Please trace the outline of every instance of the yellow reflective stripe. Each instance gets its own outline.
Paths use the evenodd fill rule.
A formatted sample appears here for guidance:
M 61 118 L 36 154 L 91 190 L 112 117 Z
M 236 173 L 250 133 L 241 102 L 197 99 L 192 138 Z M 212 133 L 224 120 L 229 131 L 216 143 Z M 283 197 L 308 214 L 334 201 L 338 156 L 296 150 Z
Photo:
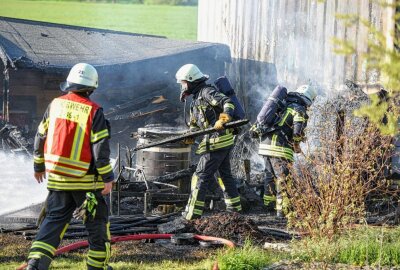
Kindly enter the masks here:
M 294 116 L 294 117 L 293 121 L 298 122 L 304 122 L 307 120 L 305 118 L 297 114 Z
M 226 135 L 220 136 L 216 138 L 210 138 L 209 141 L 210 144 L 214 144 L 224 142 L 229 140 L 233 138 L 233 135 L 231 134 Z M 206 145 L 206 142 L 204 138 L 200 144 L 201 145 Z
M 97 170 L 100 174 L 104 174 L 108 173 L 112 171 L 112 168 L 110 164 L 109 164 L 105 166 L 100 168 L 97 168 Z
M 195 204 L 197 206 L 204 207 L 205 206 L 205 202 L 201 201 L 196 201 Z
M 39 124 L 38 129 L 38 133 L 41 135 L 47 134 L 46 133 L 48 129 L 49 123 L 49 119 L 47 118 L 43 123 L 43 121 Z
M 87 170 L 74 169 L 66 167 L 49 162 L 46 162 L 46 169 L 51 171 L 56 172 L 63 174 L 68 174 L 73 176 L 77 178 L 79 178 L 85 175 L 87 171 Z
M 57 249 L 52 246 L 44 242 L 38 241 L 34 241 L 31 247 L 32 248 L 39 248 L 47 251 L 54 256 L 56 250 Z
M 35 163 L 44 163 L 44 160 L 46 160 L 42 157 L 38 157 L 34 156 L 33 158 Z
M 60 236 L 60 240 L 62 240 L 67 229 L 69 225 L 69 223 L 67 223 L 64 227 L 64 228 L 61 233 Z
M 86 125 L 82 126 L 79 124 L 78 124 L 75 132 L 74 139 L 72 147 L 71 156 L 70 156 L 72 160 L 79 160 L 80 158 L 83 145 L 85 137 L 85 133 Z
M 103 130 L 96 133 L 93 133 L 93 131 L 91 131 L 91 141 L 92 143 L 109 136 L 108 128 Z
M 283 126 L 283 125 L 286 121 L 287 117 L 291 114 L 292 115 L 298 114 L 297 113 L 294 109 L 290 108 L 287 108 L 283 118 L 282 119 L 279 123 L 278 126 Z
M 198 209 L 194 209 L 193 212 L 194 214 L 201 215 L 203 214 L 203 210 Z
M 106 250 L 106 258 L 104 262 L 104 265 L 107 266 L 109 262 L 109 260 L 111 256 L 111 246 L 110 242 L 106 242 L 105 244 Z M 109 224 L 111 223 L 108 223 L 108 234 L 109 232 Z M 112 237 L 109 237 L 109 241 L 111 238 Z
M 268 146 L 261 147 L 261 145 L 260 145 L 258 153 L 261 155 L 269 156 L 280 157 L 293 161 L 293 152 L 291 149 L 287 149 L 282 147 L 272 146 L 266 147 Z
M 48 174 L 48 179 L 50 180 L 68 182 L 75 182 L 79 183 L 84 182 L 94 182 L 95 178 L 95 175 L 86 175 L 82 177 L 78 178 L 74 177 L 70 177 L 51 173 Z
M 49 189 L 58 190 L 89 190 L 102 189 L 104 188 L 104 184 L 103 182 L 91 183 L 84 184 L 70 183 L 63 183 L 53 182 L 49 181 L 47 185 L 48 190 Z
M 80 178 L 70 177 L 59 175 L 53 173 L 49 173 L 48 176 L 48 182 L 47 187 L 52 189 L 63 190 L 77 190 L 81 189 L 86 190 L 100 189 L 104 188 L 104 182 L 100 181 L 95 182 L 95 178 L 94 175 L 84 175 L 86 176 Z
M 107 252 L 105 251 L 99 251 L 89 250 L 88 252 L 88 256 L 90 256 L 96 258 L 106 258 L 107 254 Z
M 31 251 L 28 256 L 28 259 L 34 258 L 35 259 L 39 259 L 43 256 L 45 256 L 51 260 L 52 260 L 54 259 L 47 254 L 43 253 L 39 251 Z
M 275 147 L 277 140 L 277 135 L 275 134 L 272 136 L 271 145 L 274 145 Z
M 196 200 L 197 198 L 199 189 L 198 191 L 197 187 L 196 189 L 193 189 L 192 193 L 189 200 L 188 208 L 188 212 L 186 216 L 186 219 L 192 219 L 194 213 Z
M 235 109 L 235 108 L 234 104 L 230 103 L 225 103 L 223 107 L 225 108 L 229 108 L 233 110 Z
M 218 182 L 222 190 L 225 191 L 225 187 L 221 177 L 218 177 Z
M 226 198 L 225 201 L 232 204 L 235 203 L 241 202 L 240 201 L 240 197 L 237 197 L 233 198 Z
M 259 149 L 266 150 L 270 150 L 282 152 L 289 154 L 293 154 L 293 150 L 290 148 L 283 147 L 274 145 L 262 144 L 260 144 L 259 147 Z
M 242 206 L 240 205 L 236 206 L 233 206 L 233 209 L 234 207 L 237 211 L 241 211 L 242 210 Z
M 195 174 L 194 173 L 191 179 L 191 190 L 194 190 L 197 184 L 198 180 L 198 176 Z
M 87 257 L 87 264 L 94 267 L 99 268 L 103 268 L 104 266 L 104 261 L 102 261 L 100 262 L 93 259 L 89 257 Z
M 210 145 L 210 151 L 212 151 L 224 148 L 230 146 L 234 144 L 234 141 L 232 137 L 232 140 L 229 141 L 225 143 Z M 200 145 L 196 152 L 196 154 L 201 154 L 206 152 L 207 150 L 206 146 L 202 146 L 201 148 Z
M 90 164 L 90 163 L 77 160 L 73 160 L 69 158 L 66 158 L 61 156 L 50 154 L 45 154 L 45 159 L 49 161 L 61 163 L 65 163 L 64 164 L 73 166 L 85 169 L 86 170 L 89 168 Z
M 107 239 L 110 240 L 111 240 L 110 224 L 110 222 L 107 222 L 106 226 L 107 234 Z

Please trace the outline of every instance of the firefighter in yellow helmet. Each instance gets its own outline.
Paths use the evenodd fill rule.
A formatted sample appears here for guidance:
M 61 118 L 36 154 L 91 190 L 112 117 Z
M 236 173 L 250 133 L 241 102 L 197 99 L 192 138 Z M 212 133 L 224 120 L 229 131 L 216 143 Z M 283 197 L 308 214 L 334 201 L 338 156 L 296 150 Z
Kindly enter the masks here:
M 191 194 L 185 210 L 183 214 L 187 220 L 198 218 L 202 215 L 205 203 L 206 190 L 211 181 L 215 181 L 215 173 L 219 172 L 222 186 L 225 196 L 225 201 L 228 211 L 241 211 L 241 207 L 240 198 L 236 184 L 231 172 L 230 155 L 234 142 L 234 138 L 231 129 L 224 129 L 224 124 L 231 121 L 234 109 L 234 105 L 230 99 L 210 85 L 205 82 L 208 80 L 208 75 L 203 74 L 197 66 L 192 64 L 186 64 L 179 69 L 176 74 L 177 83 L 181 84 L 181 93 L 180 98 L 183 102 L 187 96 L 192 95 L 193 99 L 191 103 L 190 112 L 190 129 L 193 131 L 213 127 L 218 131 L 210 135 L 205 135 L 198 148 L 196 154 L 201 155 L 195 172 L 192 177 L 191 190 Z
M 108 208 L 103 196 L 111 191 L 114 175 L 109 159 L 110 153 L 109 143 L 110 131 L 108 122 L 105 118 L 101 107 L 89 99 L 90 94 L 98 87 L 98 74 L 94 67 L 85 63 L 79 63 L 72 67 L 66 81 L 59 86 L 66 94 L 53 100 L 48 107 L 40 124 L 35 138 L 34 149 L 34 176 L 38 183 L 42 183 L 47 170 L 47 174 L 49 194 L 46 203 L 46 214 L 29 252 L 28 270 L 43 270 L 48 269 L 76 208 L 80 208 L 80 213 L 84 215 L 85 225 L 89 235 L 89 250 L 87 258 L 87 269 L 112 269 L 108 264 L 110 253 L 110 239 L 108 215 Z

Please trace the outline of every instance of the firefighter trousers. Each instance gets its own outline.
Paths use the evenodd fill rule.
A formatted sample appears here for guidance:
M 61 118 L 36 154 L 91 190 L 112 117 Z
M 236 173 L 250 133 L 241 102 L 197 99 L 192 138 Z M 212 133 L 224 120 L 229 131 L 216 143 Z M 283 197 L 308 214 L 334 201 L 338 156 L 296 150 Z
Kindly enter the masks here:
M 264 194 L 263 198 L 265 207 L 272 208 L 275 202 L 275 206 L 276 210 L 281 212 L 284 207 L 284 200 L 286 196 L 283 183 L 285 182 L 289 174 L 289 168 L 288 170 L 289 161 L 285 159 L 277 157 L 264 156 L 265 169 L 264 190 Z
M 189 220 L 201 217 L 204 209 L 207 188 L 215 179 L 215 173 L 219 173 L 218 178 L 219 184 L 223 190 L 226 204 L 228 211 L 241 211 L 241 207 L 240 198 L 234 177 L 232 175 L 230 161 L 230 157 L 231 147 L 219 150 L 202 154 L 199 161 L 195 172 L 192 177 L 191 188 L 191 193 L 183 216 L 188 220 Z
M 48 269 L 58 247 L 67 229 L 73 213 L 76 208 L 82 205 L 86 197 L 86 191 L 51 191 L 49 193 L 46 204 L 46 215 L 35 239 L 32 244 L 28 258 L 31 259 L 37 259 L 39 262 L 39 270 Z M 108 262 L 111 253 L 110 244 L 110 238 L 108 214 L 108 207 L 105 200 L 100 191 L 94 192 L 97 202 L 96 213 L 94 219 L 85 221 L 86 229 L 88 233 L 89 250 L 87 256 L 87 268 L 91 270 L 98 269 L 107 269 Z

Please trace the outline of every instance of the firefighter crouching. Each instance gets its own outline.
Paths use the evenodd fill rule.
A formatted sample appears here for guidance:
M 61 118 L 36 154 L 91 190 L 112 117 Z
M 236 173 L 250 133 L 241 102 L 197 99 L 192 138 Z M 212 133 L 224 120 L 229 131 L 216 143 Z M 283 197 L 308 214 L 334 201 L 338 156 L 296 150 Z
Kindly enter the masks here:
M 241 211 L 240 197 L 237 189 L 236 184 L 231 172 L 230 155 L 234 142 L 234 136 L 231 129 L 224 129 L 223 124 L 231 121 L 234 109 L 234 105 L 228 97 L 216 90 L 213 86 L 206 84 L 208 76 L 202 73 L 197 66 L 190 64 L 186 64 L 179 69 L 176 74 L 177 82 L 181 84 L 181 93 L 180 98 L 183 102 L 187 96 L 193 95 L 193 99 L 190 107 L 190 131 L 208 128 L 213 126 L 218 131 L 210 135 L 205 135 L 198 148 L 196 154 L 201 155 L 195 172 L 192 177 L 191 184 L 191 193 L 183 215 L 185 219 L 189 220 L 201 217 L 205 204 L 205 199 L 207 187 L 211 181 L 215 181 L 215 173 L 219 172 L 219 178 L 222 182 L 221 186 L 224 192 L 225 201 L 228 211 Z M 188 144 L 192 144 L 194 139 L 184 141 Z
M 98 75 L 96 69 L 89 64 L 79 63 L 72 67 L 66 81 L 60 85 L 61 90 L 68 93 L 53 100 L 48 107 L 40 124 L 35 138 L 34 149 L 34 177 L 40 184 L 45 177 L 45 170 L 47 174 L 49 194 L 46 203 L 46 213 L 37 235 L 30 249 L 27 269 L 34 270 L 48 269 L 76 208 L 81 210 L 76 214 L 84 216 L 84 222 L 88 232 L 89 248 L 87 259 L 87 269 L 112 269 L 108 264 L 110 256 L 110 238 L 108 214 L 108 207 L 103 196 L 110 192 L 114 178 L 112 168 L 109 161 L 110 151 L 109 146 L 110 130 L 108 122 L 105 118 L 101 107 L 89 99 L 90 94 L 98 87 Z
M 284 183 L 289 174 L 289 170 L 288 165 L 294 161 L 294 154 L 301 151 L 299 144 L 305 139 L 304 134 L 304 130 L 307 124 L 308 117 L 306 112 L 308 107 L 312 104 L 317 94 L 316 90 L 311 85 L 302 85 L 294 92 L 289 92 L 286 97 L 285 104 L 280 116 L 277 120 L 272 128 L 264 130 L 262 126 L 253 126 L 250 131 L 252 137 L 260 137 L 261 141 L 259 145 L 259 155 L 263 156 L 265 167 L 264 193 L 263 197 L 265 209 L 272 211 L 275 207 L 277 217 L 283 217 L 283 211 L 288 205 L 288 200 L 284 188 Z

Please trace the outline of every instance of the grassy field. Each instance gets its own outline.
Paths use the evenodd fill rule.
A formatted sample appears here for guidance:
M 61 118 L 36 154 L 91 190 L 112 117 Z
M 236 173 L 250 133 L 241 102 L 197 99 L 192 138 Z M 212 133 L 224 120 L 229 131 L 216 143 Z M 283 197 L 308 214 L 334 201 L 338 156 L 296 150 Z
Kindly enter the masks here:
M 125 4 L 91 3 L 85 2 L 37 1 L 0 0 L 0 16 L 18 18 L 74 25 L 108 29 L 137 33 L 157 35 L 165 36 L 172 39 L 189 40 L 196 40 L 197 34 L 197 7 L 181 6 L 168 6 Z

